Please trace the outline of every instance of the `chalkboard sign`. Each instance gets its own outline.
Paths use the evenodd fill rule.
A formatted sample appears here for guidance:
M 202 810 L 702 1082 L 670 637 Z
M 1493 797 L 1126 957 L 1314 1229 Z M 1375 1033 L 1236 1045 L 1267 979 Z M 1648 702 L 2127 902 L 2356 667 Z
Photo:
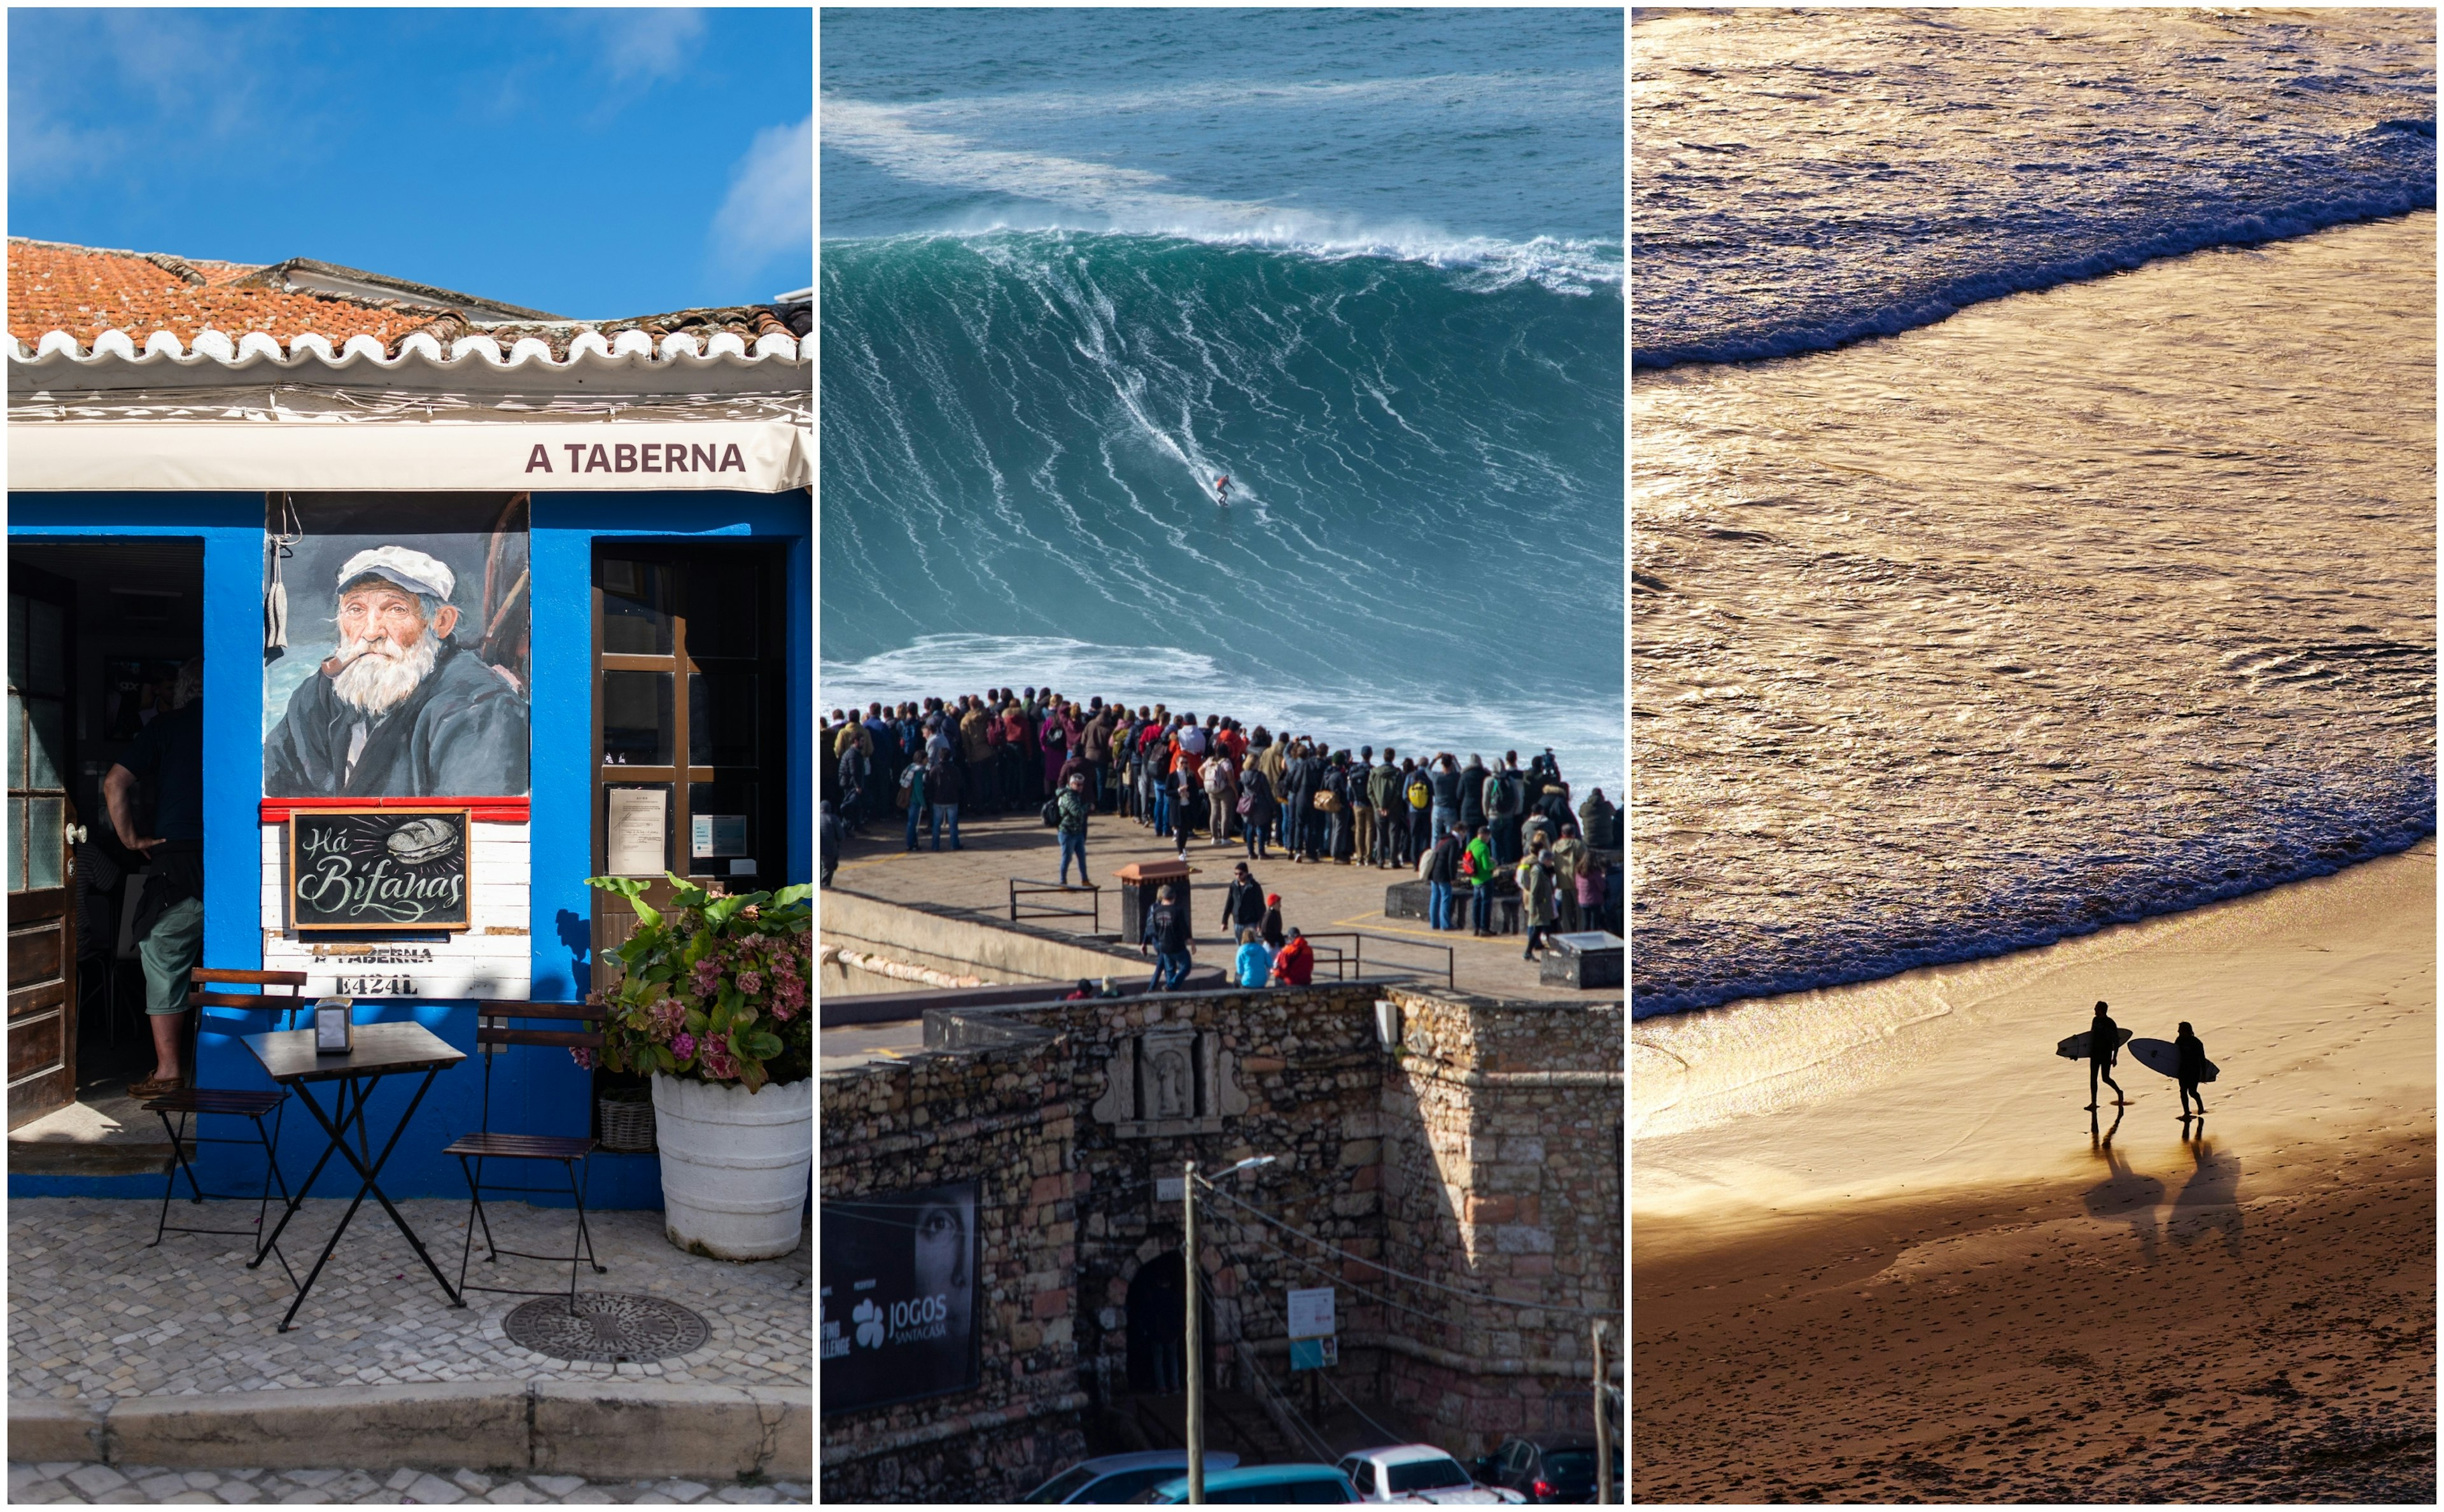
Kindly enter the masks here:
M 292 927 L 299 931 L 465 931 L 470 923 L 469 812 L 464 808 L 298 808 L 289 822 L 288 880 Z

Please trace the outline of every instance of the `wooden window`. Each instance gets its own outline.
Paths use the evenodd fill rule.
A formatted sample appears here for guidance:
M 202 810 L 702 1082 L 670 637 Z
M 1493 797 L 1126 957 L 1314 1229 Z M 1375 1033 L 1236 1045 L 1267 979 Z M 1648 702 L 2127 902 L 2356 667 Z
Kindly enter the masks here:
M 594 861 L 597 874 L 660 877 L 666 871 L 734 893 L 772 889 L 785 882 L 789 827 L 786 728 L 786 593 L 781 546 L 631 542 L 599 544 L 594 562 Z M 620 899 L 596 893 L 593 939 L 598 952 L 624 938 L 635 915 Z M 646 902 L 657 905 L 671 891 L 666 880 L 648 891 Z

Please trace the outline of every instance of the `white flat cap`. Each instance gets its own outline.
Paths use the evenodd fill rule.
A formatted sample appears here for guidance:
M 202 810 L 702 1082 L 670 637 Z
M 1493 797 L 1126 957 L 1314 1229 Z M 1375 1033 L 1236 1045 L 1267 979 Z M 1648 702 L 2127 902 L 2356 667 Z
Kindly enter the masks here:
M 338 586 L 343 592 L 351 584 L 367 578 L 380 578 L 413 593 L 449 601 L 454 589 L 454 573 L 439 560 L 411 548 L 391 544 L 355 553 L 341 568 Z

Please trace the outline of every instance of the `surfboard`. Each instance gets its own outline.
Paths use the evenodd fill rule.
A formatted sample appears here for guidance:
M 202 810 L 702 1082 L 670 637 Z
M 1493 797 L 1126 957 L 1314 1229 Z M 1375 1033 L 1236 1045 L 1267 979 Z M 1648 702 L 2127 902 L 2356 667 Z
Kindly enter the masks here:
M 2083 1031 L 2061 1041 L 2057 1047 L 2057 1056 L 2076 1060 L 2088 1060 L 2091 1033 Z M 2118 1045 L 2127 1045 L 2134 1031 L 2127 1028 L 2118 1028 Z
M 2176 1044 L 2153 1038 L 2129 1041 L 2126 1046 L 2132 1057 L 2147 1067 L 2168 1078 L 2178 1079 L 2179 1056 Z M 2217 1069 L 2212 1061 L 2208 1061 L 2199 1079 L 2201 1083 L 2214 1081 L 2217 1076 Z

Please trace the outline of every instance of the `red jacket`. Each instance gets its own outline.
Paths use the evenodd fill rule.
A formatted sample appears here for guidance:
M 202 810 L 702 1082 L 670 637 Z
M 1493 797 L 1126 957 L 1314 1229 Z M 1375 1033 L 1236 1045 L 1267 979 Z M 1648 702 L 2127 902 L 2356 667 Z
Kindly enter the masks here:
M 1292 938 L 1285 944 L 1275 958 L 1274 972 L 1287 985 L 1302 986 L 1310 984 L 1314 968 L 1314 954 L 1307 941 L 1303 936 Z

